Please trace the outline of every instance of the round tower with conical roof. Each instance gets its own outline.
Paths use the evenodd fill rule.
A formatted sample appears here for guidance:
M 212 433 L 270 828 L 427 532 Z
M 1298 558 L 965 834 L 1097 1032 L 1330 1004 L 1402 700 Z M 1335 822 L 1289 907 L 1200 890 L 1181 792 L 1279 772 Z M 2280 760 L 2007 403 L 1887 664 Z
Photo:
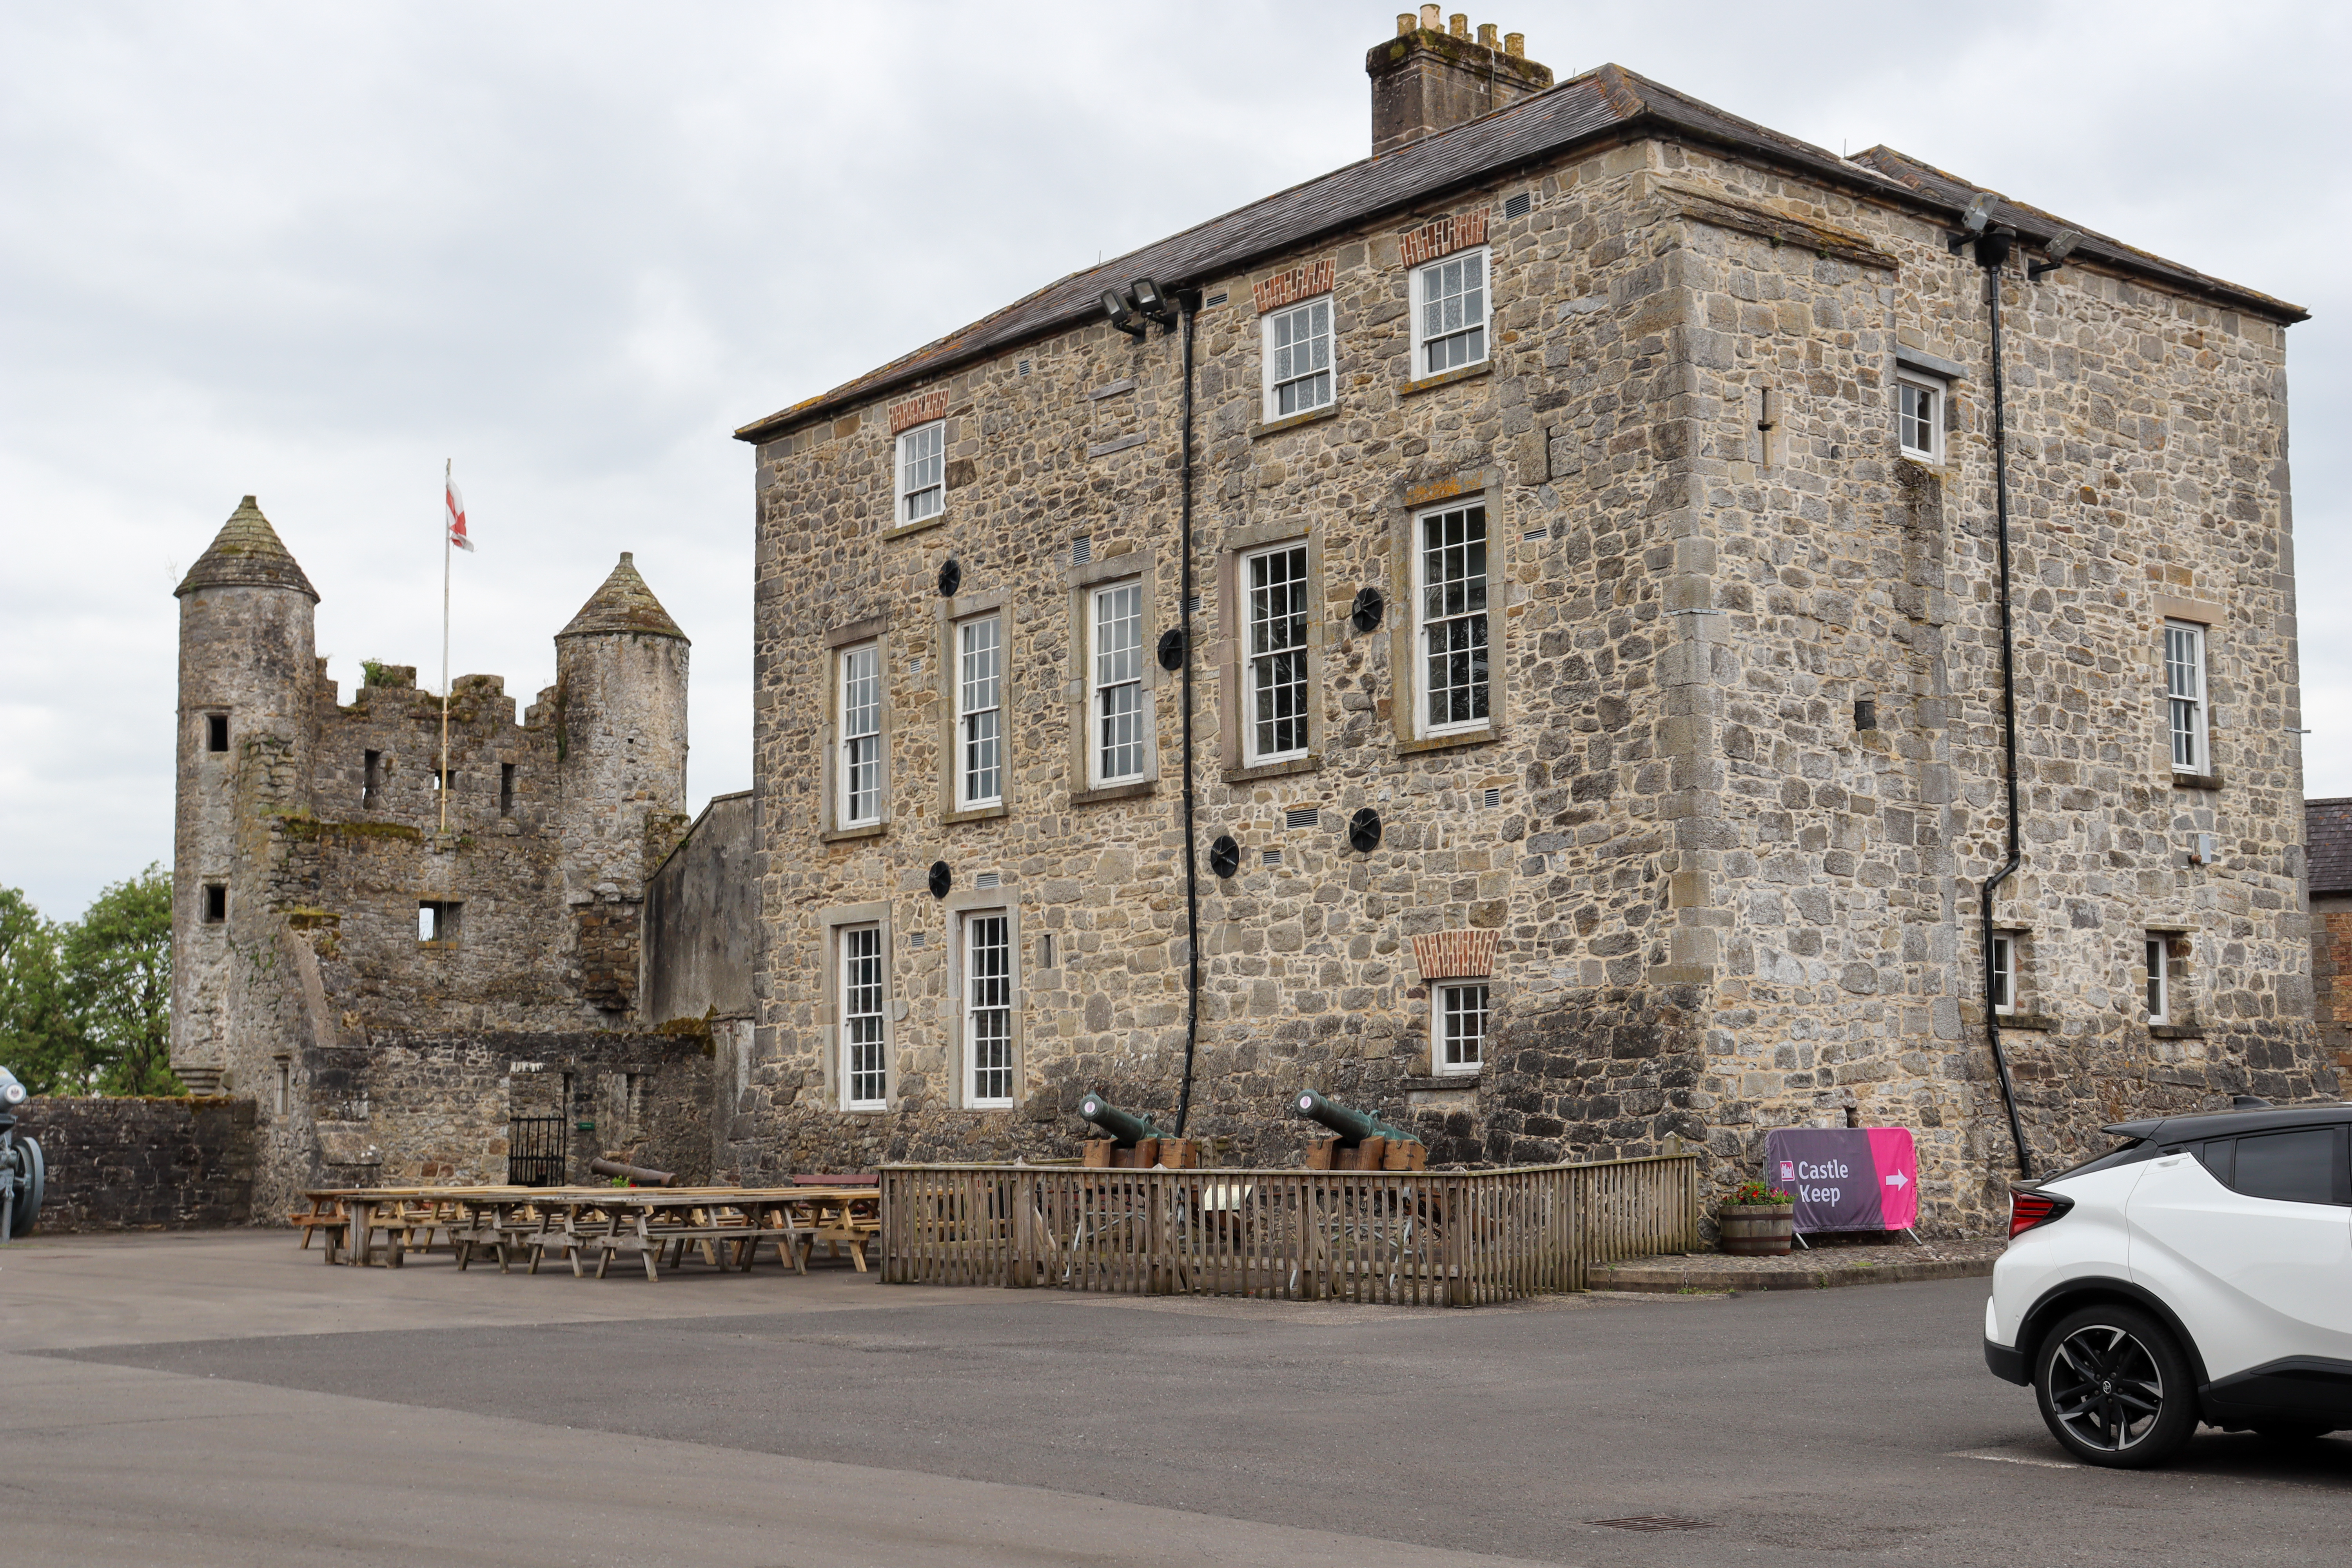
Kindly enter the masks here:
M 675 838 L 687 797 L 688 641 L 634 567 L 632 553 L 623 552 L 610 575 L 558 636 L 554 711 L 562 783 L 559 827 L 566 898 L 577 911 L 575 974 L 583 996 L 608 1011 L 626 1011 L 634 1003 L 637 979 L 638 921 L 645 880 Z
M 261 915 L 258 858 L 240 853 L 241 841 L 268 812 L 300 812 L 308 807 L 316 681 L 313 615 L 320 595 L 249 494 L 174 590 L 180 605 L 176 809 L 173 875 L 172 1063 L 183 1081 L 196 1093 L 227 1089 L 236 1024 L 230 973 L 236 933 Z

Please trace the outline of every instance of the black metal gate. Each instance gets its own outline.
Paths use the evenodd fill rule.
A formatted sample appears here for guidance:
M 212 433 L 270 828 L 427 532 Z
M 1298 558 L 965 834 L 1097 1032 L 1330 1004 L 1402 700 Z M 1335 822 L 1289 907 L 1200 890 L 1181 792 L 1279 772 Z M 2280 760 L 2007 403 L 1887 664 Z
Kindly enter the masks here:
M 567 1166 L 565 1117 L 559 1114 L 544 1116 L 515 1116 L 510 1119 L 508 1184 L 532 1187 L 551 1187 L 564 1185 Z

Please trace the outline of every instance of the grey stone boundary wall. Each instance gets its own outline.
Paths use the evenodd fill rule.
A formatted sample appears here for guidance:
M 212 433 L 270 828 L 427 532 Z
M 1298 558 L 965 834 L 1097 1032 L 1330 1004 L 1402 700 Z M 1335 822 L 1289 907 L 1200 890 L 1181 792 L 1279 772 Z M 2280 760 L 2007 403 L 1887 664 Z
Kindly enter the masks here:
M 252 1221 L 256 1152 L 256 1104 L 247 1098 L 208 1096 L 186 1098 L 33 1098 L 16 1110 L 16 1132 L 38 1140 L 46 1160 L 47 1186 L 35 1234 L 192 1228 L 246 1225 Z

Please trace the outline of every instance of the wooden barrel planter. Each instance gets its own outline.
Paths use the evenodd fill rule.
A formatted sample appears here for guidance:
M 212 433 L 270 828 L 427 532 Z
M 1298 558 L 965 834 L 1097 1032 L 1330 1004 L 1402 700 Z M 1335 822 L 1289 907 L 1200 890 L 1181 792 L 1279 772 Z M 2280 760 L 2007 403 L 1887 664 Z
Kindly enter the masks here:
M 1727 1255 L 1751 1257 L 1786 1256 L 1791 1249 L 1793 1224 L 1793 1204 L 1777 1205 L 1722 1205 L 1717 1213 L 1723 1251 Z

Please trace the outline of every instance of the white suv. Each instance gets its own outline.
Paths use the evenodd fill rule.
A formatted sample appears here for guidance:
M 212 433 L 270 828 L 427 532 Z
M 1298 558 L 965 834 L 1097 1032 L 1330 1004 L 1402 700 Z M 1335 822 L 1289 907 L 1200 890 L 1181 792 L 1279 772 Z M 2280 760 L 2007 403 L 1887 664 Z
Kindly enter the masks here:
M 2162 1462 L 2183 1446 L 2200 1422 L 2284 1439 L 2312 1438 L 2352 1423 L 2352 1104 L 2278 1109 L 2244 1098 L 2234 1111 L 2120 1123 L 2105 1130 L 2129 1142 L 2101 1158 L 2013 1191 L 2010 1244 L 1996 1266 L 1983 1336 L 1990 1370 L 2011 1383 L 2033 1385 L 2049 1430 L 2077 1458 L 2100 1466 L 2137 1467 Z

